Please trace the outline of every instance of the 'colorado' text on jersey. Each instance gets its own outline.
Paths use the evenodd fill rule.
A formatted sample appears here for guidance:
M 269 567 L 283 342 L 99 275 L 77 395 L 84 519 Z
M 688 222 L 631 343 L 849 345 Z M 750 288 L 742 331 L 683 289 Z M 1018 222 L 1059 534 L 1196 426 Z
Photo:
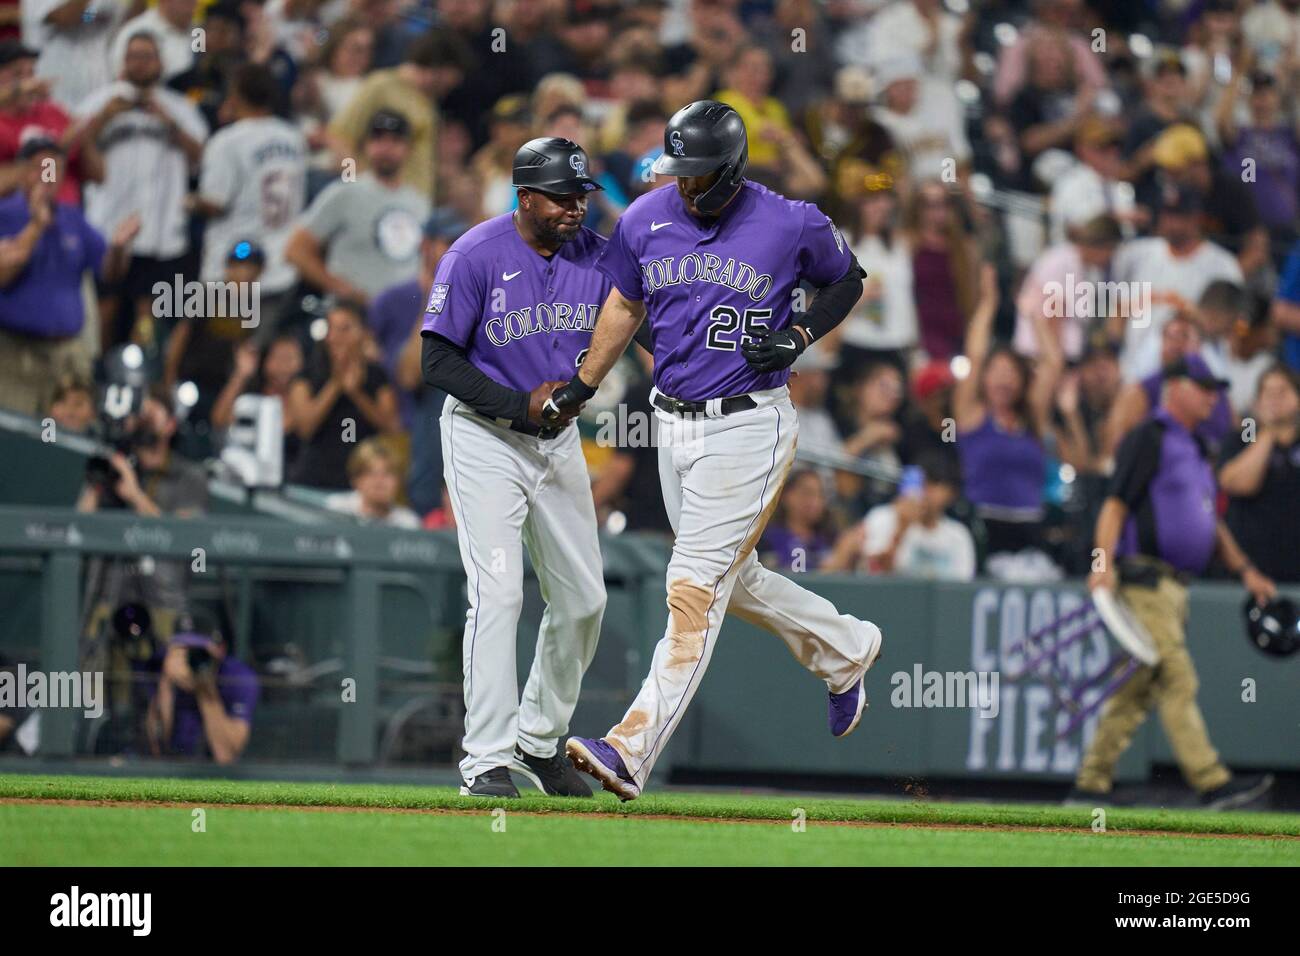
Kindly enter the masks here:
M 844 278 L 853 260 L 842 236 L 829 219 L 813 204 L 788 199 L 748 180 L 719 218 L 705 222 L 689 215 L 674 183 L 637 198 L 621 217 L 597 264 L 626 299 L 645 301 L 654 344 L 654 385 L 666 395 L 691 402 L 727 397 L 778 387 L 788 382 L 789 370 L 761 374 L 748 367 L 738 346 L 758 326 L 778 331 L 795 323 L 793 292 L 802 279 L 819 288 Z
M 470 362 L 501 385 L 528 392 L 544 381 L 571 379 L 589 343 L 598 312 L 610 290 L 610 281 L 593 266 L 607 240 L 585 227 L 550 258 L 543 257 L 524 242 L 508 213 L 471 228 L 451 246 L 438 265 L 425 313 L 423 329 L 435 333 L 464 349 Z

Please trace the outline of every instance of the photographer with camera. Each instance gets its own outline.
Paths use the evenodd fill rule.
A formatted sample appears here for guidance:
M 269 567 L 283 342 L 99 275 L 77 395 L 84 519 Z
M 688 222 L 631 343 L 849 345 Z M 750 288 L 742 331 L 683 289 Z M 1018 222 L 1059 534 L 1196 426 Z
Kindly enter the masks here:
M 163 657 L 157 686 L 149 705 L 146 726 L 150 749 L 154 756 L 177 755 L 199 756 L 206 753 L 220 766 L 237 761 L 250 740 L 252 718 L 259 694 L 259 684 L 253 668 L 230 656 L 221 631 L 198 627 L 188 620 L 182 620 L 176 635 L 171 639 Z
M 171 447 L 178 425 L 169 391 L 157 385 L 148 388 L 137 409 L 118 419 L 103 411 L 105 437 L 114 450 L 105 457 L 92 458 L 88 463 L 85 482 L 77 502 L 77 510 L 86 514 L 106 509 L 130 510 L 141 516 L 196 517 L 207 508 L 207 479 L 201 467 L 174 454 Z M 92 566 L 91 633 L 124 602 L 138 601 L 152 613 L 156 638 L 166 638 L 171 632 L 170 624 L 186 607 L 187 567 L 185 561 L 158 561 L 147 555 L 138 559 L 97 559 Z

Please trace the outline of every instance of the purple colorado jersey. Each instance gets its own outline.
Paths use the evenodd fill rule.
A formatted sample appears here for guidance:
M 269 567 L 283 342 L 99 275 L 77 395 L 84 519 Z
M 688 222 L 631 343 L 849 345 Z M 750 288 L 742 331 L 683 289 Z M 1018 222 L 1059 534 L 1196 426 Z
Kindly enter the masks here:
M 570 380 L 588 346 L 600 308 L 611 289 L 610 281 L 593 267 L 606 241 L 587 227 L 547 259 L 528 246 L 518 233 L 510 214 L 500 215 L 469 230 L 452 245 L 439 264 L 426 307 L 423 330 L 433 332 L 464 349 L 470 362 L 499 384 L 527 393 L 545 381 Z
M 738 348 L 747 331 L 760 326 L 779 331 L 793 324 L 793 291 L 802 279 L 819 288 L 845 277 L 853 257 L 839 231 L 815 205 L 785 198 L 749 180 L 718 219 L 705 223 L 689 215 L 675 185 L 663 186 L 635 200 L 621 217 L 597 264 L 627 300 L 644 300 L 654 344 L 654 384 L 663 394 L 689 402 L 728 397 L 779 387 L 788 381 L 789 369 L 765 374 L 751 370 Z

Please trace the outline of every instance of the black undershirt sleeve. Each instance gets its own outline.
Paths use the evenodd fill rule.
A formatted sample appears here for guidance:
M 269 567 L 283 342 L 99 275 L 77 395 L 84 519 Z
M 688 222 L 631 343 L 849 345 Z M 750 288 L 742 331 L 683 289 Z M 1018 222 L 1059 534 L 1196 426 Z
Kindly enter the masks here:
M 422 365 L 424 380 L 428 385 L 441 389 L 482 414 L 492 418 L 507 419 L 519 425 L 528 419 L 529 393 L 509 388 L 498 383 L 468 361 L 462 349 L 435 333 L 427 331 L 422 333 Z
M 842 278 L 818 290 L 813 302 L 806 315 L 794 323 L 807 330 L 813 342 L 819 340 L 839 325 L 861 298 L 865 272 L 855 258 Z
M 1151 481 L 1158 470 L 1163 431 L 1158 422 L 1148 421 L 1131 430 L 1123 439 L 1116 453 L 1114 471 L 1110 480 L 1107 496 L 1117 498 L 1123 502 L 1130 512 L 1136 512 L 1144 501 Z

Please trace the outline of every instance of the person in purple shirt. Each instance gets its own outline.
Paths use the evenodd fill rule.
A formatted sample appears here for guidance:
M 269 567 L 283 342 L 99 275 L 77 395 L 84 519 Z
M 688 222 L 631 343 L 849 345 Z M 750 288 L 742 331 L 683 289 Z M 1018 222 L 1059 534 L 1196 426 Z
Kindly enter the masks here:
M 227 765 L 237 761 L 249 742 L 253 716 L 260 691 L 257 677 L 252 668 L 229 655 L 227 645 L 220 633 L 197 628 L 184 616 L 165 652 L 158 684 L 149 705 L 147 725 L 151 749 L 155 755 L 209 755 L 218 764 Z
M 1233 776 L 1210 743 L 1196 697 L 1198 678 L 1186 645 L 1185 627 L 1188 611 L 1187 579 L 1204 574 L 1215 552 L 1256 601 L 1263 605 L 1277 595 L 1276 584 L 1253 566 L 1215 510 L 1216 488 L 1213 467 L 1195 427 L 1211 414 L 1217 396 L 1229 383 L 1212 375 L 1199 356 L 1184 356 L 1164 367 L 1160 404 L 1154 415 L 1128 433 L 1119 446 L 1109 491 L 1096 523 L 1090 591 L 1117 593 L 1153 638 L 1160 659 L 1155 666 L 1143 665 L 1105 703 L 1094 735 L 1082 762 L 1069 800 L 1092 807 L 1109 799 L 1116 764 L 1154 704 L 1185 779 L 1206 805 L 1220 810 L 1258 800 L 1272 785 L 1272 775 Z
M 27 164 L 21 187 L 0 200 L 0 407 L 36 416 L 45 410 L 59 380 L 70 373 L 88 379 L 90 361 L 77 339 L 83 325 L 82 276 L 89 269 L 101 278 L 112 279 L 124 273 L 129 261 L 129 245 L 139 229 L 140 219 L 132 215 L 117 228 L 110 244 L 86 221 L 79 207 L 55 200 L 66 162 L 63 150 L 53 140 L 40 136 L 26 140 L 19 149 L 19 160 Z
M 394 385 L 403 428 L 411 437 L 411 459 L 407 477 L 407 495 L 412 507 L 422 515 L 440 505 L 443 467 L 438 419 L 447 394 L 424 384 L 420 362 L 423 329 L 421 307 L 429 294 L 438 264 L 451 246 L 468 228 L 454 212 L 436 208 L 425 224 L 420 253 L 419 276 L 383 290 L 370 304 L 366 322 L 381 351 L 381 363 Z
M 728 610 L 778 635 L 801 664 L 824 681 L 829 692 L 828 720 L 833 736 L 844 737 L 857 726 L 865 705 L 864 675 L 880 653 L 881 635 L 877 626 L 840 613 L 830 602 L 760 564 L 754 553 L 794 459 L 797 419 L 786 384 L 797 355 L 840 323 L 861 296 L 863 272 L 835 225 L 814 205 L 787 199 L 745 178 L 749 143 L 742 116 L 724 103 L 704 99 L 686 106 L 669 121 L 654 172 L 675 177 L 677 182 L 643 194 L 623 213 L 596 266 L 614 285 L 602 310 L 590 350 L 576 375 L 547 400 L 547 415 L 567 416 L 594 393 L 645 319 L 649 324 L 655 358 L 651 397 L 659 424 L 660 475 L 666 510 L 677 535 L 667 573 L 668 622 L 646 680 L 623 720 L 600 739 L 572 737 L 565 746 L 574 764 L 626 801 L 639 795 L 698 687 Z M 819 290 L 810 308 L 804 308 L 805 284 Z
M 440 261 L 425 307 L 422 361 L 426 383 L 449 394 L 440 420 L 445 478 L 453 507 L 469 600 L 463 643 L 465 723 L 462 795 L 518 797 L 510 772 L 516 769 L 549 795 L 591 796 L 591 790 L 557 750 L 579 696 L 582 677 L 595 652 L 606 599 L 594 504 L 578 431 L 570 425 L 579 408 L 548 423 L 541 416 L 543 402 L 581 363 L 611 281 L 594 267 L 606 240 L 582 226 L 589 191 L 600 188 L 587 173 L 587 154 L 571 140 L 548 138 L 529 141 L 515 154 L 513 173 L 518 209 L 477 225 L 458 239 Z M 534 660 L 521 702 L 517 685 L 516 630 L 523 603 L 523 544 L 527 547 L 546 602 Z

